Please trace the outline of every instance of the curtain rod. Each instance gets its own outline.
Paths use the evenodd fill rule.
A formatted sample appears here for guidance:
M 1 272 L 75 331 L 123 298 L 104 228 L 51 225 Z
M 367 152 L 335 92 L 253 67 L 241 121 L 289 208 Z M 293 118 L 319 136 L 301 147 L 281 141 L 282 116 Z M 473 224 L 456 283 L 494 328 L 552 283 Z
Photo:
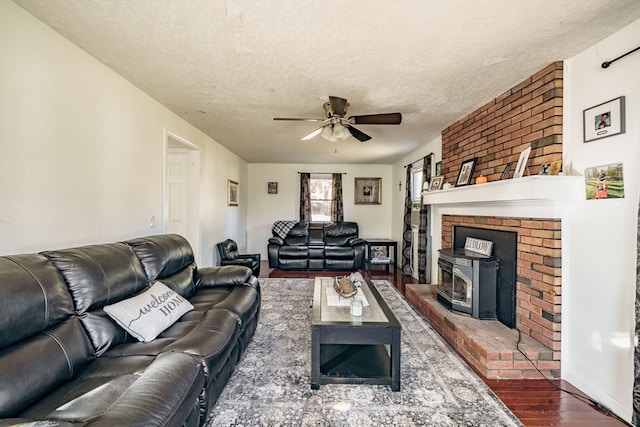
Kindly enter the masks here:
M 601 65 L 602 68 L 607 68 L 614 62 L 636 51 L 640 50 L 640 47 L 636 47 L 638 48 L 633 49 L 626 53 L 612 60 L 603 62 Z
M 406 168 L 410 165 L 419 161 L 422 160 L 427 157 L 434 156 L 434 153 L 432 152 L 423 157 L 418 159 L 415 161 L 411 162 L 403 167 Z
M 296 173 L 300 174 L 304 173 L 317 174 L 333 174 L 337 173 L 345 175 L 348 173 L 344 172 L 319 172 L 313 171 L 315 172 L 309 172 L 299 171 Z

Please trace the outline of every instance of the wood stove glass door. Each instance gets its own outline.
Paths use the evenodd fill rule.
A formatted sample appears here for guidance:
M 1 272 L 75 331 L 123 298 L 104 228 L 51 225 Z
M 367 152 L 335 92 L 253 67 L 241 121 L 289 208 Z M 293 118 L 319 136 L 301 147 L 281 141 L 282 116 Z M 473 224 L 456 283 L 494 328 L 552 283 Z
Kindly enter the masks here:
M 453 291 L 452 300 L 453 308 L 464 312 L 471 313 L 472 309 L 472 293 L 473 289 L 472 276 L 472 268 L 458 265 L 453 265 Z

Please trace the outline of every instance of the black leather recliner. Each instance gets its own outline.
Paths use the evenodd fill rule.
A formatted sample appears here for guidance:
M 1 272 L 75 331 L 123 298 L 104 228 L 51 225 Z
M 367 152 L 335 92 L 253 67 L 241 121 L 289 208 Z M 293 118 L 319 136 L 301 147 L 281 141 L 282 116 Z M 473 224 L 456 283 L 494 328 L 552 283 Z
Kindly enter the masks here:
M 254 276 L 258 277 L 260 273 L 260 266 L 261 256 L 259 253 L 253 254 L 240 254 L 238 250 L 237 244 L 233 239 L 228 239 L 216 245 L 219 257 L 219 265 L 223 266 L 228 265 L 242 265 L 251 268 Z
M 269 238 L 268 250 L 269 267 L 284 270 L 348 270 L 352 271 L 364 268 L 365 249 L 366 241 L 358 237 L 358 224 L 354 222 L 340 222 L 312 223 L 301 221 L 303 222 L 291 223 L 283 232 L 282 222 L 275 223 L 272 229 L 273 237 Z
M 248 267 L 234 266 L 197 268 L 190 244 L 180 235 L 160 235 L 139 238 L 117 243 L 93 245 L 31 254 L 0 256 L 0 369 L 0 425 L 41 425 L 66 427 L 88 425 L 99 427 L 134 425 L 174 427 L 198 427 L 207 424 L 211 411 L 257 328 L 260 309 L 260 286 Z M 157 280 L 193 304 L 193 308 L 151 342 L 139 342 L 105 314 L 103 307 L 133 297 L 146 290 Z M 149 304 L 145 312 L 158 306 Z

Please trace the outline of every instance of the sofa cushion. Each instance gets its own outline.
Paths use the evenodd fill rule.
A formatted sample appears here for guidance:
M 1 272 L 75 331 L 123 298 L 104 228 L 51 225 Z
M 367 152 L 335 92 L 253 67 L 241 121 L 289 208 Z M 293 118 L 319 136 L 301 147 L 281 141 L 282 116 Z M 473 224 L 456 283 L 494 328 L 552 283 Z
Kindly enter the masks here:
M 308 258 L 309 254 L 309 250 L 307 246 L 284 246 L 280 248 L 279 255 L 280 259 L 304 259 Z
M 346 246 L 350 238 L 354 237 L 358 237 L 358 232 L 359 232 L 357 223 L 353 222 L 337 222 L 333 223 L 326 223 L 324 229 L 324 239 L 326 245 L 335 246 Z
M 141 264 L 130 247 L 120 242 L 111 244 L 93 245 L 60 250 L 42 252 L 61 273 L 73 298 L 75 310 L 93 345 L 95 354 L 99 356 L 110 347 L 132 339 L 103 312 L 102 307 L 132 296 L 147 288 L 148 282 Z
M 150 283 L 169 278 L 168 282 L 174 282 L 180 286 L 176 291 L 186 298 L 190 298 L 195 291 L 195 284 L 193 274 L 196 269 L 195 259 L 189 242 L 182 236 L 175 234 L 168 234 L 145 237 L 130 240 L 123 242 L 131 247 L 142 264 Z M 177 281 L 173 276 L 177 274 L 182 274 Z
M 339 259 L 344 260 L 354 260 L 354 249 L 350 247 L 334 246 L 327 246 L 325 249 L 325 259 L 331 259 L 335 260 Z
M 160 333 L 172 325 L 187 312 L 193 310 L 191 303 L 180 295 L 160 282 L 156 282 L 150 289 L 134 297 L 123 300 L 115 304 L 105 306 L 104 311 L 118 323 L 124 329 L 140 341 L 149 342 L 156 338 Z
M 199 395 L 203 389 L 205 376 L 199 359 L 186 353 L 163 353 L 157 357 L 143 356 L 98 359 L 84 370 L 78 377 L 56 390 L 21 414 L 24 418 L 66 421 L 84 425 L 88 423 L 93 426 L 134 426 L 153 425 L 158 426 L 181 425 L 193 410 L 198 407 Z
M 292 228 L 284 239 L 286 245 L 295 246 L 304 245 L 305 247 L 308 243 L 309 230 L 308 227 L 308 222 L 301 221 L 303 222 L 299 222 Z
M 148 287 L 148 282 L 141 265 L 130 247 L 121 243 L 93 245 L 60 250 L 42 252 L 51 261 L 61 273 L 73 298 L 77 314 L 82 314 L 90 310 L 100 308 L 105 305 L 116 302 L 133 295 Z
M 44 256 L 35 254 L 0 257 L 0 282 L 2 286 L 2 306 L 0 310 L 0 349 L 23 340 L 54 326 L 74 313 L 73 302 L 59 273 L 55 268 Z
M 33 337 L 0 352 L 0 418 L 19 416 L 20 412 L 50 393 L 59 386 L 69 381 L 93 359 L 93 349 L 88 338 L 76 317 L 69 317 L 67 320 Z

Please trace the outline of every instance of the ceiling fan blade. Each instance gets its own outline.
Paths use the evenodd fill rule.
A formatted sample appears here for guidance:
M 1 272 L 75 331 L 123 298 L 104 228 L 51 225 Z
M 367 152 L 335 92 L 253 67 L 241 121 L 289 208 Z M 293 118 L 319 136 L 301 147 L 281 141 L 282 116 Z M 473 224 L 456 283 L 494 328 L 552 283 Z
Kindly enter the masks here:
M 330 109 L 331 115 L 338 115 L 343 118 L 346 113 L 348 106 L 347 99 L 341 98 L 342 97 L 329 96 Z
M 397 125 L 401 123 L 402 119 L 401 113 L 385 113 L 383 114 L 377 114 L 365 115 L 353 116 L 349 118 L 349 121 L 354 124 L 374 124 L 393 125 Z
M 306 141 L 311 139 L 321 133 L 321 132 L 324 127 L 325 126 L 323 126 L 319 128 L 310 133 L 300 139 L 303 141 Z
M 326 119 L 303 118 L 283 118 L 277 117 L 272 120 L 281 121 L 305 121 L 318 122 L 322 122 L 326 120 Z
M 349 125 L 344 126 L 348 129 L 352 136 L 362 142 L 366 142 L 372 138 L 368 135 L 353 127 Z

